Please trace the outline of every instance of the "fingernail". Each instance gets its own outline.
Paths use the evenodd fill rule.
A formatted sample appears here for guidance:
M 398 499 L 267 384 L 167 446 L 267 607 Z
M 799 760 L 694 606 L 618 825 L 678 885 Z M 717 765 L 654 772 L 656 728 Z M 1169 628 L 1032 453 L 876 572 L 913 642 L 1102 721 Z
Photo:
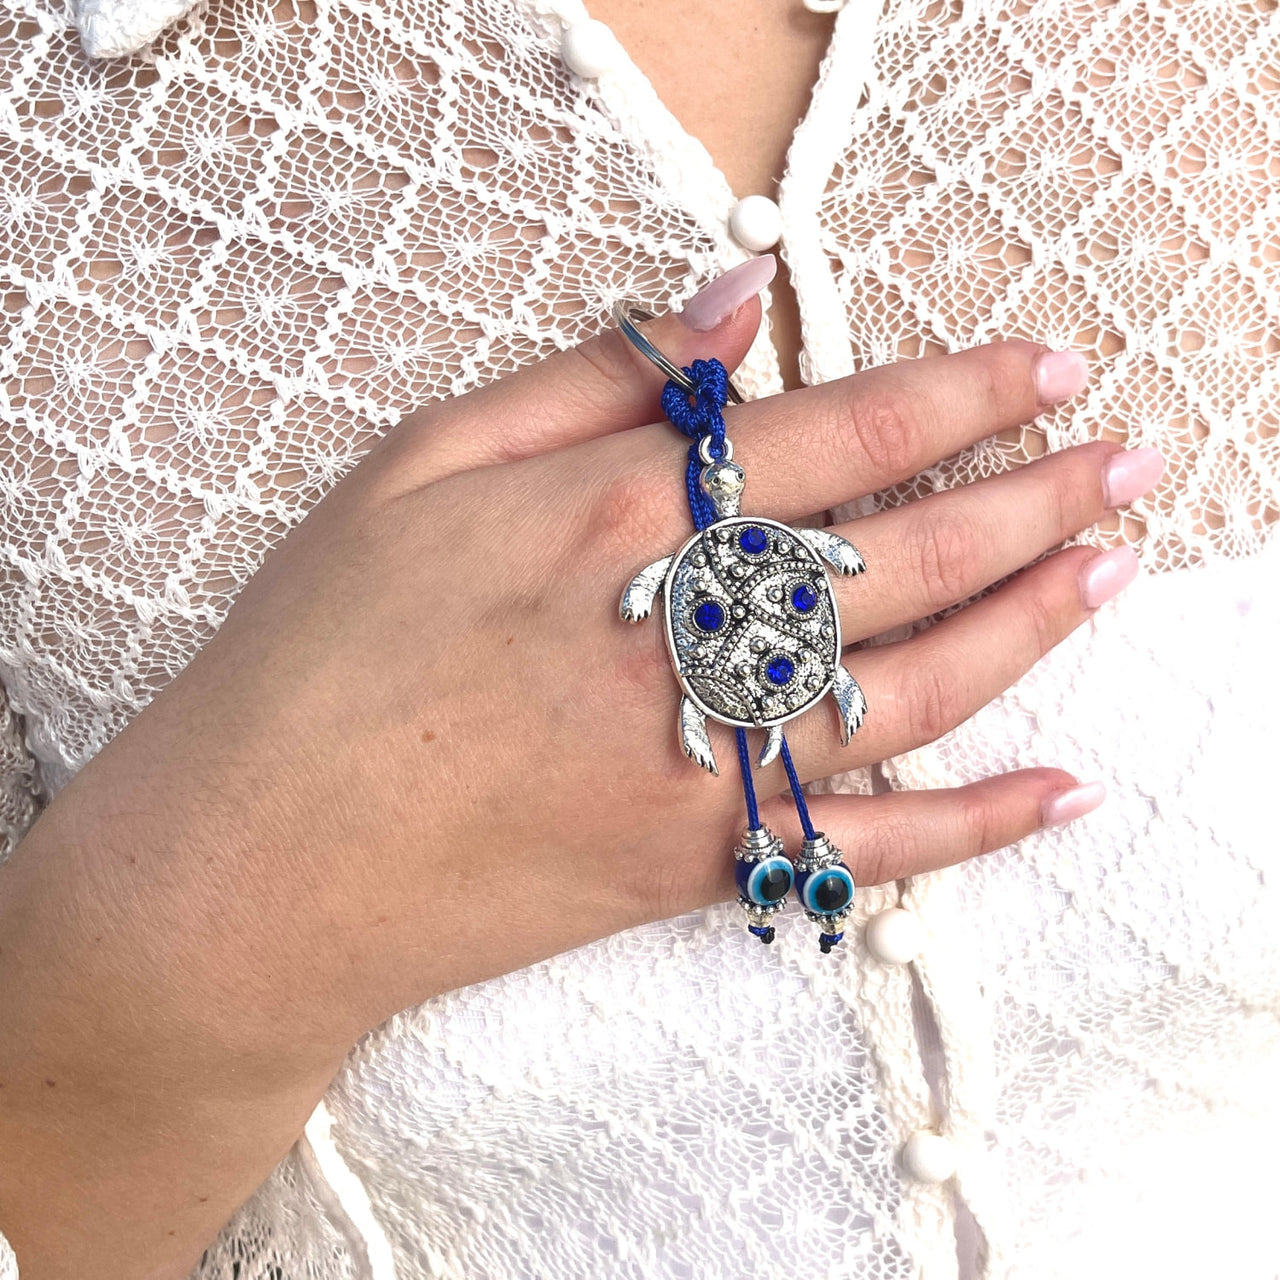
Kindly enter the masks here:
M 744 303 L 763 289 L 774 277 L 777 267 L 776 257 L 770 253 L 751 258 L 712 280 L 688 300 L 679 315 L 684 325 L 693 331 L 704 332 L 714 328 L 733 313 Z
M 1049 351 L 1041 354 L 1035 362 L 1033 369 L 1034 384 L 1039 401 L 1043 404 L 1050 404 L 1072 397 L 1085 387 L 1088 377 L 1088 367 L 1083 355 L 1074 351 Z
M 1138 557 L 1132 549 L 1125 546 L 1098 555 L 1087 562 L 1080 573 L 1080 589 L 1085 609 L 1095 609 L 1115 597 L 1136 578 L 1139 568 Z
M 1102 782 L 1091 782 L 1061 792 L 1049 798 L 1042 803 L 1041 822 L 1043 828 L 1062 825 L 1083 816 L 1099 807 L 1106 797 L 1106 788 Z
M 1114 453 L 1104 466 L 1103 475 L 1104 500 L 1108 508 L 1115 508 L 1130 502 L 1148 491 L 1159 481 L 1165 467 L 1165 460 L 1159 449 L 1144 448 Z

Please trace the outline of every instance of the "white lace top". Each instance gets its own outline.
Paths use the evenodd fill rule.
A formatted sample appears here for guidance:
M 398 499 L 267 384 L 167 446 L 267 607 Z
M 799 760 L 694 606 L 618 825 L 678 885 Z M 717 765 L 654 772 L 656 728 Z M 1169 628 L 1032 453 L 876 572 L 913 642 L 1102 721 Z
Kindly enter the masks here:
M 764 1273 L 864 1280 L 958 1277 L 1275 1280 L 1274 1157 L 1280 1135 L 1280 863 L 1269 810 L 1280 600 L 1267 536 L 1280 504 L 1280 183 L 1280 20 L 1272 0 L 887 0 L 848 0 L 809 112 L 796 133 L 778 203 L 803 318 L 803 376 L 816 382 L 891 359 L 1017 333 L 1086 351 L 1094 371 L 1088 393 L 1009 442 L 985 444 L 878 502 L 1000 471 L 1025 453 L 1106 435 L 1166 451 L 1168 482 L 1124 520 L 1149 574 L 957 734 L 890 764 L 896 786 L 952 785 L 1014 764 L 1055 763 L 1109 783 L 1112 800 L 1084 821 L 942 873 L 859 893 L 863 916 L 899 903 L 919 916 L 928 941 L 915 965 L 881 964 L 860 939 L 824 958 L 797 929 L 763 956 L 724 907 L 634 931 L 402 1013 L 356 1046 L 298 1144 L 207 1250 L 198 1277 L 735 1280 Z M 410 406 L 473 387 L 598 329 L 622 294 L 666 306 L 742 256 L 725 229 L 735 194 L 625 56 L 595 81 L 571 76 L 558 56 L 562 29 L 586 16 L 574 0 L 221 0 L 198 5 L 132 57 L 94 63 L 52 0 L 3 0 L 0 189 L 6 227 L 0 385 L 10 445 L 0 458 L 3 823 L 10 849 L 40 807 L 192 658 L 268 551 Z M 946 1182 L 906 1176 L 902 1146 L 928 1128 L 950 1140 L 958 1171 Z M 756 395 L 782 389 L 766 330 L 739 379 Z M 85 0 L 85 29 L 105 47 L 121 27 L 119 3 Z M 134 40 L 173 20 L 182 4 L 143 13 Z

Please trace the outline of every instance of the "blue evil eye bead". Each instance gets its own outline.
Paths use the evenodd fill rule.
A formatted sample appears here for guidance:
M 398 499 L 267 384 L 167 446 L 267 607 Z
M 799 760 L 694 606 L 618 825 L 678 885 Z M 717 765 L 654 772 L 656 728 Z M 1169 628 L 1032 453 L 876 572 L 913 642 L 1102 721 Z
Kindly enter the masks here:
M 723 607 L 717 602 L 710 600 L 704 600 L 696 606 L 693 617 L 696 626 L 702 631 L 712 633 L 718 631 L 723 626 L 725 619 L 725 613 Z
M 790 860 L 784 857 L 765 857 L 756 863 L 739 862 L 734 870 L 739 894 L 744 900 L 762 906 L 771 906 L 781 902 L 792 889 L 794 878 L 794 871 Z
M 764 531 L 754 526 L 747 526 L 740 533 L 738 539 L 740 548 L 746 553 L 754 556 L 763 554 L 768 548 L 768 538 Z
M 844 911 L 851 904 L 854 894 L 854 883 L 851 873 L 842 863 L 801 874 L 797 886 L 802 904 L 807 910 L 819 914 L 830 914 Z
M 793 587 L 790 598 L 792 607 L 799 613 L 806 614 L 810 612 L 816 607 L 818 600 L 817 594 L 807 582 L 800 582 Z
M 770 658 L 765 667 L 765 674 L 768 681 L 775 686 L 784 686 L 790 682 L 794 675 L 794 664 L 791 659 L 784 655 L 779 654 Z

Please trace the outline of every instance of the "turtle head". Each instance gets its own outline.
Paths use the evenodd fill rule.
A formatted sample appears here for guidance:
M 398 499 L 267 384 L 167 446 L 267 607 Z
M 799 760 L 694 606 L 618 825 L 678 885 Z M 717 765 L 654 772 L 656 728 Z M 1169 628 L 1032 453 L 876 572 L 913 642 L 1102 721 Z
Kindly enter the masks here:
M 713 504 L 718 518 L 722 519 L 740 514 L 740 502 L 745 483 L 745 473 L 742 467 L 728 459 L 713 462 L 703 469 L 700 479 L 701 487 Z

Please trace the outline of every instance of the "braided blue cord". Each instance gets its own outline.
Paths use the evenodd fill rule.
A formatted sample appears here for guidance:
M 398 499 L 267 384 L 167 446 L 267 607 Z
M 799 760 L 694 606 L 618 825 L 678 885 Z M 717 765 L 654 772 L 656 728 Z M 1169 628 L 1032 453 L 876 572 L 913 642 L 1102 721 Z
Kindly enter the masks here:
M 701 531 L 716 520 L 715 506 L 701 488 L 700 479 L 704 463 L 699 455 L 699 446 L 704 437 L 710 437 L 708 452 L 713 461 L 722 458 L 725 452 L 725 427 L 722 410 L 728 399 L 728 375 L 722 363 L 714 359 L 696 360 L 683 371 L 695 385 L 697 391 L 690 393 L 669 379 L 664 388 L 661 399 L 663 412 L 677 429 L 695 443 L 690 446 L 686 471 L 686 489 L 695 527 Z
M 804 833 L 806 839 L 814 839 L 816 833 L 809 814 L 805 797 L 784 735 L 781 746 L 781 755 Z

